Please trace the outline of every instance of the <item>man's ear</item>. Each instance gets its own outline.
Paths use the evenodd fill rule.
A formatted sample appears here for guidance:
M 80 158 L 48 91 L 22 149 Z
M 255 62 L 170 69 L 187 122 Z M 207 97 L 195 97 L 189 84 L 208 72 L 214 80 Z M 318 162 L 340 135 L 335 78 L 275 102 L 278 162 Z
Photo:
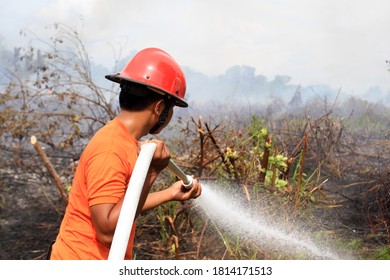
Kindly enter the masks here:
M 155 112 L 160 116 L 163 111 L 165 107 L 165 101 L 162 99 L 161 99 L 158 101 L 157 102 L 155 106 Z

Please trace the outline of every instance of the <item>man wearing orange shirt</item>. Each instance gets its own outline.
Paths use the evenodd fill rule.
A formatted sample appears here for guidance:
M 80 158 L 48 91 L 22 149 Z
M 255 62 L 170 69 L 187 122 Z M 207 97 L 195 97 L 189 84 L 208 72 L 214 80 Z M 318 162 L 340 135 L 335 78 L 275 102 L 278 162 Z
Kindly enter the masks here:
M 53 245 L 50 259 L 107 259 L 126 190 L 131 176 L 136 176 L 132 171 L 137 160 L 139 139 L 149 133 L 157 134 L 168 124 L 172 117 L 174 106 L 185 107 L 189 106 L 184 100 L 186 85 L 184 74 L 178 65 L 170 55 L 158 48 L 149 48 L 141 51 L 130 61 L 120 73 L 106 76 L 109 80 L 119 83 L 121 88 L 119 100 L 121 110 L 117 116 L 98 131 L 90 141 L 83 152 L 78 165 L 74 178 L 67 208 L 56 240 Z M 195 178 L 192 189 L 186 190 L 179 180 L 170 187 L 159 192 L 149 193 L 151 187 L 157 176 L 168 164 L 170 157 L 169 151 L 163 142 L 158 140 L 149 140 L 157 143 L 157 148 L 148 171 L 137 210 L 137 215 L 142 211 L 150 210 L 163 203 L 174 200 L 182 201 L 198 197 L 201 193 L 201 186 Z M 125 258 L 131 259 L 132 248 L 135 230 L 133 226 Z

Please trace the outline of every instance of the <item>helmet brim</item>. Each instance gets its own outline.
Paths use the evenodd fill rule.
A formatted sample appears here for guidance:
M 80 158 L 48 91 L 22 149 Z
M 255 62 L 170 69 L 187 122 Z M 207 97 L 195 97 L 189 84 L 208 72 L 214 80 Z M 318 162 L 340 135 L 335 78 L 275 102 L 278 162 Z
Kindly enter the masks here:
M 120 73 L 116 73 L 118 74 L 106 75 L 105 74 L 105 78 L 109 80 L 121 84 L 119 83 L 127 82 L 139 84 L 143 85 L 151 89 L 155 92 L 159 94 L 164 96 L 166 94 L 174 101 L 174 105 L 176 106 L 185 108 L 188 107 L 188 103 L 182 99 L 170 93 L 152 85 L 150 85 L 146 83 L 144 83 L 126 78 L 120 76 Z

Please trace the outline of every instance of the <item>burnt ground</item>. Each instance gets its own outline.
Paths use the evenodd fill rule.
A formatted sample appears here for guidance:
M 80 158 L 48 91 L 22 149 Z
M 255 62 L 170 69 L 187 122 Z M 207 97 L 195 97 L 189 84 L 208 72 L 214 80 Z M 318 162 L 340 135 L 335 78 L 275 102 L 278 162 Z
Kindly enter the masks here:
M 350 139 L 348 144 L 342 147 L 333 160 L 334 165 L 327 167 L 325 174 L 329 179 L 320 190 L 316 191 L 317 203 L 311 205 L 309 209 L 312 220 L 320 224 L 322 229 L 328 234 L 344 240 L 343 246 L 348 246 L 357 252 L 354 257 L 365 259 L 378 258 L 372 253 L 380 248 L 389 247 L 389 237 L 388 230 L 381 221 L 380 210 L 375 203 L 378 199 L 378 190 L 388 190 L 379 194 L 382 198 L 390 195 L 388 191 L 390 159 L 390 140 L 383 138 L 359 137 Z M 36 163 L 34 168 L 28 168 L 15 165 L 11 167 L 2 166 L 0 170 L 0 259 L 44 259 L 49 243 L 55 239 L 63 214 L 64 206 L 59 194 L 53 183 L 49 178 L 44 169 L 40 168 L 39 159 L 33 152 L 24 157 L 33 158 Z M 143 225 L 139 227 L 135 247 L 137 257 L 144 259 L 154 259 L 163 258 L 167 255 L 161 245 L 160 224 L 157 220 Z M 186 252 L 192 252 L 197 251 L 190 239 L 193 235 L 188 234 L 188 241 L 184 240 L 187 233 L 183 233 L 182 238 L 182 258 L 196 258 L 190 253 L 186 256 Z M 220 259 L 222 254 L 206 246 L 203 258 Z M 213 240 L 203 240 L 204 244 L 213 244 Z M 388 203 L 385 210 L 390 211 Z M 9 153 L 6 157 L 12 157 Z
M 0 172 L 1 181 L 0 182 L 0 230 L 1 234 L 0 245 L 0 259 L 43 259 L 50 243 L 55 237 L 63 214 L 56 209 L 61 209 L 62 202 L 55 188 L 51 189 L 41 183 L 38 176 L 34 173 L 28 173 L 24 172 L 16 173 L 10 169 L 2 169 Z

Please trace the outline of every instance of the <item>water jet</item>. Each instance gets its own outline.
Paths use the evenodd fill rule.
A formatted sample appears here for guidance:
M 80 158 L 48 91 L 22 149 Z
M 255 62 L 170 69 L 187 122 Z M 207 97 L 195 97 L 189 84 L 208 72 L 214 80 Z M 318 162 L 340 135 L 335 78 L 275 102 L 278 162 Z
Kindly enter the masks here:
M 268 251 L 275 251 L 286 253 L 298 254 L 303 253 L 310 258 L 315 259 L 340 259 L 340 256 L 332 251 L 323 244 L 320 245 L 315 242 L 302 230 L 297 229 L 293 230 L 289 228 L 287 231 L 284 225 L 277 225 L 275 218 L 266 217 L 267 215 L 258 211 L 251 213 L 249 206 L 243 203 L 231 194 L 224 191 L 214 183 L 206 182 L 202 182 L 202 194 L 195 202 L 203 211 L 206 216 L 216 225 L 230 234 L 233 234 L 254 244 L 261 246 Z

